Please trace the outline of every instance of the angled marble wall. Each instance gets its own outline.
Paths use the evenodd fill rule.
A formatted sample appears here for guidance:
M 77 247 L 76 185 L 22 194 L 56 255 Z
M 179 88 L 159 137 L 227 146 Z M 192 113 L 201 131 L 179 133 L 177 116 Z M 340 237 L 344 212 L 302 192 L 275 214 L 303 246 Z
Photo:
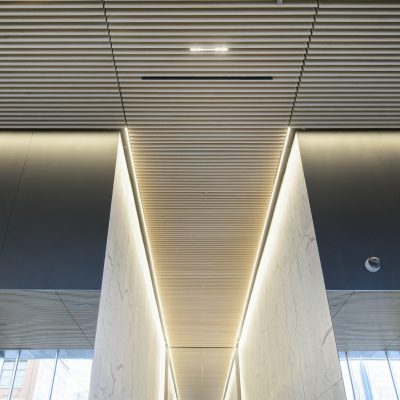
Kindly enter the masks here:
M 117 400 L 151 400 L 164 399 L 165 353 L 165 346 L 161 326 L 151 285 L 151 280 L 134 200 L 121 141 L 118 146 L 118 151 L 105 261 L 95 346 L 95 350 L 89 399 L 94 400 L 112 399 Z
M 176 389 L 172 372 L 170 365 L 168 368 L 168 389 L 167 400 L 176 400 L 178 399 L 176 391 Z
M 236 375 L 236 367 L 235 363 L 233 363 L 228 380 L 227 390 L 225 395 L 224 400 L 239 400 L 238 397 L 238 391 Z
M 269 233 L 265 246 L 239 345 L 240 371 L 242 398 L 246 400 L 281 400 L 285 399 L 314 400 L 341 400 L 346 398 L 337 352 L 318 250 L 297 139 L 295 138 L 282 184 Z

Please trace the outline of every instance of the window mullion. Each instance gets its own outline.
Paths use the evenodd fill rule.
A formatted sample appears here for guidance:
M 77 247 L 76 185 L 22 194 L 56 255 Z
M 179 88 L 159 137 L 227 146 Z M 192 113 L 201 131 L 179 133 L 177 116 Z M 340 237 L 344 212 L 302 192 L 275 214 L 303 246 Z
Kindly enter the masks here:
M 8 395 L 7 400 L 11 400 L 12 399 L 12 395 L 14 384 L 18 366 L 19 361 L 21 352 L 21 350 L 19 349 L 16 357 L 11 378 L 9 391 Z
M 0 358 L 0 379 L 1 377 L 4 363 L 4 358 Z
M 356 400 L 357 400 L 356 395 L 355 389 L 354 387 L 353 376 L 349 360 L 348 352 L 346 351 L 345 353 L 347 366 L 348 368 L 350 379 L 353 395 L 353 399 Z
M 364 358 L 361 352 L 360 357 L 360 359 L 361 379 L 364 391 L 365 397 L 366 395 L 366 400 L 373 400 L 372 392 L 371 391 L 371 387 L 368 375 L 365 368 L 364 359 Z
M 52 373 L 52 376 L 50 388 L 48 398 L 48 400 L 51 400 L 52 396 L 53 389 L 54 385 L 54 383 L 56 372 L 59 356 L 59 349 L 57 349 L 56 354 L 55 361 Z
M 397 399 L 398 400 L 400 400 L 399 393 L 396 381 L 395 381 L 393 372 L 390 358 L 387 351 L 385 351 L 386 358 L 388 363 L 391 376 L 391 377 L 395 391 Z

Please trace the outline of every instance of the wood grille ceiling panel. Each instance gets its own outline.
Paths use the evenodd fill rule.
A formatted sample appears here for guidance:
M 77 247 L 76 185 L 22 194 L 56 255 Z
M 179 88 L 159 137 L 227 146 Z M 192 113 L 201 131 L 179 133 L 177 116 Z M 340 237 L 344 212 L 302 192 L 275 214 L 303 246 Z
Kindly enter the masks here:
M 176 378 L 178 382 L 184 382 L 185 384 L 178 387 L 179 395 L 180 399 L 200 400 L 211 399 L 217 399 L 222 400 L 223 396 L 223 384 L 221 387 L 221 382 L 225 382 L 227 373 L 226 366 L 230 363 L 232 356 L 232 349 L 188 348 L 181 348 L 179 349 L 171 349 L 171 353 L 174 360 L 175 372 Z
M 228 372 L 232 349 L 224 350 L 228 357 L 218 357 L 219 351 L 202 350 L 212 357 L 205 376 L 200 371 L 198 348 L 235 346 L 237 331 L 240 322 L 280 154 L 285 137 L 315 11 L 315 2 L 291 1 L 289 5 L 279 6 L 273 1 L 118 1 L 106 0 L 107 15 L 126 115 L 130 131 L 135 164 L 166 323 L 170 346 L 186 348 L 181 351 L 174 349 L 172 353 L 176 370 L 178 387 L 183 399 L 220 399 Z M 272 80 L 170 80 L 174 77 L 272 77 Z M 225 54 L 194 54 L 188 50 L 193 46 L 228 46 L 229 52 Z M 141 79 L 155 76 L 167 78 L 149 81 Z
M 105 21 L 105 13 L 101 0 L 54 0 L 29 2 L 13 1 L 0 1 L 0 126 L 4 128 L 103 128 L 120 127 L 124 122 L 108 33 Z
M 400 60 L 400 6 L 398 1 L 314 1 L 284 0 L 281 6 L 274 1 L 129 0 L 41 0 L 33 2 L 0 1 L 0 128 L 119 128 L 128 125 L 144 210 L 170 344 L 175 347 L 230 347 L 234 345 L 279 158 L 288 125 L 303 128 L 342 128 L 397 127 L 399 122 Z M 223 356 L 220 363 L 209 363 L 214 379 L 193 382 L 198 367 L 192 360 L 173 351 L 176 356 L 178 383 L 183 398 L 218 398 L 229 368 L 229 360 Z M 272 77 L 270 81 L 218 80 L 141 80 L 151 76 L 210 77 Z M 226 54 L 192 54 L 188 48 L 195 46 L 229 46 Z
M 296 104 L 292 125 L 297 127 L 318 128 L 364 127 L 369 128 L 398 128 L 400 121 L 400 1 L 382 2 L 374 1 L 354 2 L 321 0 L 319 5 L 318 14 L 312 36 Z

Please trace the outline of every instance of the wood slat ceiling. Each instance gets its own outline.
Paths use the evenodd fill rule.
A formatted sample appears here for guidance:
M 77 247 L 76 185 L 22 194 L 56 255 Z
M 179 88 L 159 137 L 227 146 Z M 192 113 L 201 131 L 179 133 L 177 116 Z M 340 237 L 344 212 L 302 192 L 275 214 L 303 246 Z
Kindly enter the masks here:
M 105 18 L 105 12 L 102 2 L 97 0 L 54 0 L 50 1 L 0 1 L 0 128 L 106 128 L 119 127 L 124 124 L 123 114 Z
M 400 121 L 400 1 L 384 2 L 373 1 L 361 2 L 336 2 L 321 0 L 319 7 L 296 103 L 292 124 L 299 127 L 316 128 L 348 127 L 357 128 L 398 128 Z
M 171 0 L 64 0 L 32 2 L 1 1 L 0 9 L 0 128 L 118 128 L 128 125 L 135 164 L 169 340 L 172 350 L 181 398 L 220 399 L 229 367 L 229 357 L 222 357 L 220 363 L 207 363 L 212 379 L 193 380 L 199 370 L 198 356 L 183 356 L 178 348 L 234 347 L 280 154 L 288 125 L 302 128 L 325 127 L 390 128 L 399 123 L 400 57 L 400 3 L 396 1 L 315 1 L 283 0 L 283 4 L 264 0 L 203 1 Z M 216 80 L 141 80 L 154 76 L 269 76 L 270 81 Z M 195 46 L 229 46 L 227 54 L 192 54 L 188 48 Z
M 178 382 L 185 382 L 179 388 L 180 399 L 200 400 L 211 399 L 222 399 L 223 394 L 221 390 L 220 381 L 224 382 L 226 378 L 226 365 L 229 365 L 232 357 L 232 349 L 188 348 L 182 348 L 178 349 L 173 349 L 173 354 L 176 378 Z M 192 368 L 186 368 L 189 364 Z
M 127 120 L 130 128 L 134 160 L 139 184 L 170 345 L 185 348 L 171 350 L 176 372 L 179 393 L 183 399 L 221 399 L 229 367 L 232 350 L 203 350 L 212 359 L 200 364 L 202 351 L 191 347 L 234 347 L 235 343 L 280 154 L 286 132 L 315 10 L 315 2 L 291 2 L 290 6 L 278 7 L 275 2 L 257 1 L 145 1 L 106 1 L 107 14 Z M 169 80 L 143 81 L 140 77 L 163 76 L 271 76 L 273 81 L 174 81 Z M 229 54 L 194 54 L 189 52 L 190 46 L 229 46 Z M 219 357 L 221 351 L 229 356 Z

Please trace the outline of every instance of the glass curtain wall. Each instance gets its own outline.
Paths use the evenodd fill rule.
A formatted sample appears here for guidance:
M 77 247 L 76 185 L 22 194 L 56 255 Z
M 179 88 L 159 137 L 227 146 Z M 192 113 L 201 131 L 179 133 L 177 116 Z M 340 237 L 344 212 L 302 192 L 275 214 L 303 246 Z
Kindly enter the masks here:
M 93 350 L 27 350 L 0 350 L 0 400 L 84 400 L 88 399 L 93 354 Z
M 349 400 L 400 400 L 400 352 L 396 351 L 388 351 L 390 352 L 380 351 L 375 352 L 367 351 L 362 352 L 343 352 L 339 353 L 340 364 L 344 381 L 347 398 Z

